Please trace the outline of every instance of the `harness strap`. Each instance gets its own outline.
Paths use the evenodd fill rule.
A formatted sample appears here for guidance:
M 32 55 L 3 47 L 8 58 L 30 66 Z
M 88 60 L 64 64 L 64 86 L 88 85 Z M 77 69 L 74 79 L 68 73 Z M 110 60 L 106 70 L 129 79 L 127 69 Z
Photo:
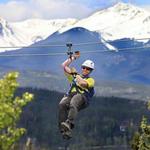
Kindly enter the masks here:
M 89 91 L 87 91 L 86 89 L 83 89 L 81 87 L 78 86 L 74 80 L 72 81 L 71 87 L 69 91 L 69 95 L 71 93 L 72 90 L 75 87 L 77 93 L 83 94 L 83 93 L 81 93 L 80 91 L 89 92 Z M 76 78 L 73 75 L 74 79 Z M 79 91 L 79 90 L 81 90 Z
M 70 88 L 69 93 L 69 95 L 74 87 L 76 88 L 76 92 L 79 93 L 80 93 L 77 85 L 75 81 L 73 79 L 73 83 L 71 84 L 71 88 Z

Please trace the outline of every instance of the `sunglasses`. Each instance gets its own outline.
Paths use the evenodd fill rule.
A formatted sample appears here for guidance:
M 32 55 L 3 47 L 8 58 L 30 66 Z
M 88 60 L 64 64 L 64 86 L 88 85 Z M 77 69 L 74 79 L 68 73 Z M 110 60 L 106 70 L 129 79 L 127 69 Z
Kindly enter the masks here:
M 93 69 L 86 67 L 83 66 L 82 69 L 84 69 L 90 71 Z

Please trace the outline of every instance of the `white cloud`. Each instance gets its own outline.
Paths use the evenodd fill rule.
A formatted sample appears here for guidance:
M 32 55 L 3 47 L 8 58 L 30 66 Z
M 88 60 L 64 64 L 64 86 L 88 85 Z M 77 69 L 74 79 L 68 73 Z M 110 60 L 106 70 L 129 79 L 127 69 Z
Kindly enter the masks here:
M 84 17 L 88 15 L 92 12 L 92 9 L 82 3 L 70 1 L 68 0 L 28 0 L 24 1 L 18 0 L 12 0 L 4 4 L 0 4 L 0 16 L 5 19 L 9 21 L 15 21 L 24 20 L 30 18 L 42 18 L 46 19 L 63 18 L 80 18 Z
M 150 12 L 150 5 L 145 5 L 147 6 L 142 6 L 143 8 Z
M 20 18 L 24 18 L 27 14 L 26 15 L 27 11 L 27 7 L 26 7 L 25 3 L 22 2 L 12 1 L 6 4 L 0 4 L 0 16 L 5 19 L 10 20 L 19 20 Z

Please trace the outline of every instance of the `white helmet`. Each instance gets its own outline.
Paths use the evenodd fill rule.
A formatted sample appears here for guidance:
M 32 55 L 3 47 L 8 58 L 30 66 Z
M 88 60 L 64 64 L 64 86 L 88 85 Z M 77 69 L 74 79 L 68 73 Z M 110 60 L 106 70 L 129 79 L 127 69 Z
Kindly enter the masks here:
M 82 66 L 84 66 L 92 69 L 93 71 L 94 67 L 94 62 L 90 60 L 87 60 L 83 62 Z

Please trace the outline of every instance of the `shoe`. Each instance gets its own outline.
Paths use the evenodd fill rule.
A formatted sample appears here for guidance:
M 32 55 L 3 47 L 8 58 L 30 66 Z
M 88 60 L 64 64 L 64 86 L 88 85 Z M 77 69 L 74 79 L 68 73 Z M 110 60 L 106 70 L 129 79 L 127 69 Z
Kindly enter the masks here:
M 71 129 L 69 123 L 65 122 L 62 122 L 61 125 L 61 130 L 62 132 L 71 131 Z
M 62 133 L 63 139 L 64 139 L 68 140 L 72 138 L 72 132 L 71 131 L 67 131 Z
M 72 139 L 72 132 L 70 131 L 72 131 L 70 127 L 70 124 L 66 122 L 62 122 L 61 125 L 61 132 L 64 139 L 69 140 L 71 137 Z

